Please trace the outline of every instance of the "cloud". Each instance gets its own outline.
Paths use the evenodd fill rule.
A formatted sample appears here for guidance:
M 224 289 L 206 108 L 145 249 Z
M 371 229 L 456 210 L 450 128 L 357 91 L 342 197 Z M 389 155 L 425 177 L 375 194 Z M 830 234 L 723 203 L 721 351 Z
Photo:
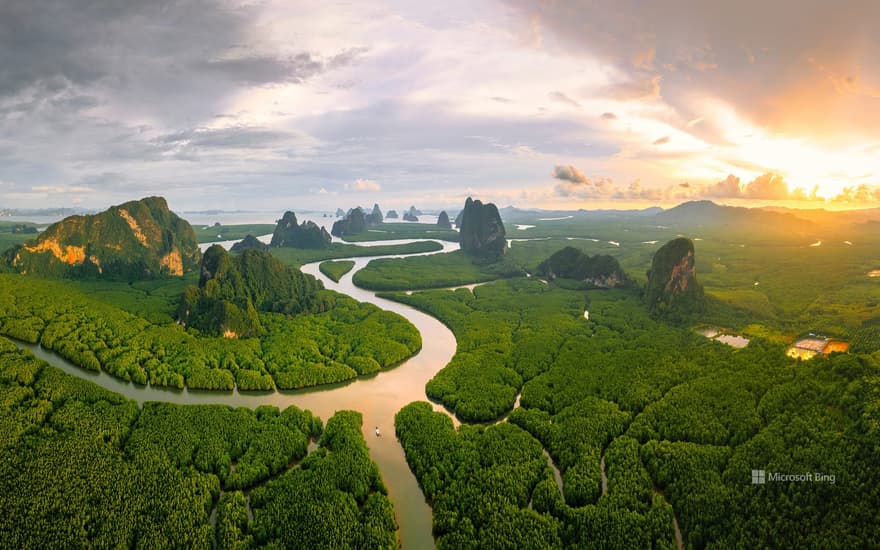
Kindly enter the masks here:
M 656 49 L 653 47 L 647 47 L 643 50 L 635 53 L 632 59 L 632 65 L 638 69 L 649 70 L 654 70 L 654 62 L 656 55 Z
M 598 178 L 592 179 L 588 177 L 579 169 L 572 165 L 556 165 L 551 176 L 560 181 L 554 187 L 554 194 L 560 197 L 579 198 L 583 199 L 590 198 L 609 198 L 617 191 L 614 182 L 609 178 Z
M 662 75 L 664 100 L 685 117 L 693 117 L 699 98 L 712 97 L 732 106 L 739 115 L 773 131 L 789 133 L 821 130 L 827 139 L 859 133 L 869 137 L 880 123 L 880 111 L 876 111 L 876 95 L 880 94 L 880 41 L 876 41 L 876 21 L 880 20 L 880 3 L 873 0 L 848 0 L 842 3 L 794 0 L 719 2 L 684 0 L 670 2 L 634 0 L 505 0 L 523 19 L 541 26 L 545 46 L 556 42 L 562 52 L 611 65 L 627 84 L 609 88 L 612 97 L 622 99 L 647 98 L 646 76 Z M 779 32 L 779 29 L 797 29 L 796 33 Z
M 653 145 L 662 145 L 666 144 L 670 142 L 670 137 L 668 136 L 664 136 L 662 137 L 657 139 L 653 141 Z
M 658 75 L 654 75 L 636 80 L 618 83 L 607 87 L 605 90 L 605 94 L 614 99 L 622 101 L 629 101 L 653 99 L 660 97 L 660 84 L 663 76 Z
M 725 179 L 709 185 L 700 185 L 686 184 L 686 192 L 674 195 L 678 198 L 692 199 L 696 198 L 715 199 L 737 199 L 807 201 L 824 201 L 817 195 L 818 185 L 809 194 L 798 188 L 790 189 L 783 176 L 768 171 L 744 185 L 738 177 L 732 174 L 728 175 Z M 867 195 L 862 194 L 857 196 L 864 197 Z
M 346 189 L 359 192 L 377 192 L 381 190 L 381 185 L 377 182 L 373 180 L 358 178 L 355 183 L 349 186 L 346 186 Z
M 687 198 L 732 199 L 744 198 L 762 200 L 800 200 L 803 193 L 793 195 L 789 190 L 788 185 L 780 175 L 772 173 L 765 173 L 743 186 L 739 177 L 729 174 L 725 179 L 709 185 L 698 185 L 688 184 L 686 194 L 680 196 Z
M 172 2 L 91 2 L 84 0 L 6 0 L 0 3 L 0 36 L 4 37 L 0 54 L 0 100 L 7 97 L 30 102 L 67 95 L 71 112 L 99 104 L 133 115 L 179 123 L 211 115 L 242 87 L 304 82 L 317 76 L 357 62 L 367 50 L 363 47 L 341 47 L 327 56 L 276 42 L 261 21 L 265 7 L 256 2 L 179 0 Z
M 799 201 L 826 202 L 823 198 L 817 195 L 818 186 L 808 193 L 798 188 L 790 189 L 784 178 L 778 174 L 770 173 L 763 174 L 743 185 L 740 178 L 732 174 L 714 184 L 697 184 L 686 182 L 665 186 L 643 186 L 638 179 L 626 186 L 617 185 L 611 178 L 590 178 L 573 165 L 556 165 L 552 176 L 560 181 L 552 188 L 553 195 L 564 198 L 659 202 L 704 199 L 748 199 L 766 201 Z M 861 185 L 846 188 L 830 201 L 845 204 L 870 204 L 880 202 L 880 187 Z
M 574 166 L 572 165 L 555 165 L 552 176 L 557 179 L 575 184 L 588 185 L 591 183 L 584 173 Z
M 512 0 L 514 11 L 494 3 L 457 2 L 452 13 L 440 13 L 415 3 L 350 3 L 342 12 L 323 2 L 288 3 L 245 0 L 179 0 L 160 2 L 65 0 L 2 0 L 0 14 L 0 180 L 18 182 L 18 189 L 63 187 L 67 193 L 42 192 L 35 205 L 72 200 L 71 188 L 93 189 L 88 200 L 116 202 L 146 193 L 163 193 L 179 207 L 274 208 L 283 200 L 313 208 L 330 199 L 319 188 L 353 193 L 356 179 L 365 175 L 381 183 L 383 198 L 449 196 L 470 185 L 479 193 L 503 184 L 509 196 L 546 179 L 555 158 L 586 169 L 579 180 L 555 179 L 562 192 L 640 198 L 672 185 L 675 193 L 697 193 L 701 189 L 675 187 L 681 177 L 706 183 L 706 172 L 759 174 L 771 168 L 785 169 L 767 149 L 763 159 L 739 154 L 726 130 L 767 129 L 766 136 L 777 136 L 772 113 L 837 117 L 842 125 L 877 131 L 880 112 L 864 103 L 843 108 L 838 101 L 869 100 L 877 66 L 869 6 L 853 4 L 864 18 L 832 6 L 815 9 L 826 15 L 837 11 L 852 37 L 825 20 L 810 21 L 805 9 L 783 9 L 797 24 L 779 24 L 785 18 L 763 5 L 757 10 L 684 0 L 671 7 L 640 0 L 538 1 Z M 734 129 L 721 123 L 715 103 L 733 112 Z M 852 167 L 856 184 L 874 177 L 869 167 Z M 675 147 L 650 146 L 660 136 L 670 136 Z M 849 66 L 838 53 L 848 48 L 854 53 Z M 794 89 L 804 101 L 781 101 Z M 799 28 L 795 37 L 779 33 L 778 28 Z M 817 149 L 824 132 L 809 134 Z M 749 43 L 735 44 L 738 33 Z M 868 196 L 855 189 L 847 196 Z
M 559 91 L 553 91 L 548 94 L 550 98 L 555 101 L 579 108 L 582 107 L 580 103 Z
M 841 203 L 846 203 L 862 205 L 868 203 L 873 203 L 880 202 L 880 186 L 870 186 L 866 184 L 860 184 L 862 185 L 846 187 L 837 195 L 831 199 L 832 202 Z
M 731 174 L 724 179 L 703 189 L 701 195 L 708 198 L 738 198 L 742 196 L 742 191 L 739 178 Z
M 785 200 L 790 198 L 790 194 L 788 185 L 780 175 L 769 173 L 765 173 L 755 179 L 745 186 L 742 194 L 747 198 L 769 200 Z
M 614 199 L 629 200 L 636 200 L 643 201 L 647 200 L 656 201 L 661 201 L 667 198 L 668 192 L 662 188 L 654 187 L 642 187 L 640 180 L 636 180 L 624 189 L 620 189 L 613 194 Z
M 559 197 L 569 198 L 590 199 L 606 199 L 612 197 L 617 189 L 613 181 L 608 178 L 600 178 L 593 180 L 589 180 L 589 184 L 577 184 L 566 181 L 558 183 L 554 187 L 554 194 Z
M 223 128 L 195 128 L 158 136 L 153 141 L 157 143 L 190 148 L 220 148 L 243 149 L 257 149 L 276 145 L 293 137 L 293 134 L 259 127 L 235 126 Z
M 240 84 L 255 85 L 283 82 L 301 83 L 330 69 L 335 69 L 353 62 L 365 52 L 367 48 L 355 48 L 341 52 L 325 60 L 308 52 L 301 52 L 292 56 L 282 57 L 271 54 L 250 53 L 210 59 L 195 63 L 191 68 L 215 73 Z
M 54 186 L 32 186 L 30 190 L 34 191 L 43 192 L 56 194 L 61 193 L 69 193 L 76 194 L 91 193 L 95 191 L 94 189 L 88 187 L 75 185 L 69 185 L 65 186 L 58 185 Z

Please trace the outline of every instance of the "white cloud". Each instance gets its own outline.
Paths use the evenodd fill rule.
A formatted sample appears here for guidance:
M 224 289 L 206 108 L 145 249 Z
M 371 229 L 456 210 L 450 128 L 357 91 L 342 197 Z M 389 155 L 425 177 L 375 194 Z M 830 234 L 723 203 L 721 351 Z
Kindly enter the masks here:
M 355 183 L 349 186 L 346 186 L 346 189 L 354 191 L 363 192 L 376 192 L 381 191 L 381 185 L 377 182 L 373 180 L 358 178 Z

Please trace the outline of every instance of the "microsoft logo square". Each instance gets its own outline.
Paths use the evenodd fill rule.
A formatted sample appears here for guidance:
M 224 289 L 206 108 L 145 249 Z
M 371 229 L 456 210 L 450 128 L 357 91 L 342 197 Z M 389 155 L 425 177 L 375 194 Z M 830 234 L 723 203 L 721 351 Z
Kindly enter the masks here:
M 765 484 L 766 480 L 765 474 L 765 470 L 752 470 L 752 484 Z

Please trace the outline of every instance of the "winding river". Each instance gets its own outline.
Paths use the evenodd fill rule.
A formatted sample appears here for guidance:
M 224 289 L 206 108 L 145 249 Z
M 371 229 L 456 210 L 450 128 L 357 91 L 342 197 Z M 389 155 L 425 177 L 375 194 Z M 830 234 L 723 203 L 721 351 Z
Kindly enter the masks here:
M 451 331 L 438 320 L 409 306 L 381 298 L 374 293 L 354 286 L 351 276 L 373 259 L 444 253 L 458 249 L 458 243 L 441 242 L 443 250 L 417 254 L 345 258 L 355 262 L 354 267 L 336 283 L 320 273 L 317 262 L 304 265 L 301 270 L 321 280 L 325 287 L 400 314 L 411 322 L 422 334 L 422 348 L 416 355 L 394 368 L 346 382 L 293 391 L 251 392 L 229 392 L 182 390 L 137 385 L 117 378 L 103 371 L 95 372 L 80 368 L 53 352 L 38 346 L 15 341 L 19 346 L 33 352 L 35 356 L 73 375 L 86 379 L 138 402 L 157 401 L 181 404 L 220 404 L 253 408 L 263 405 L 273 405 L 283 409 L 291 405 L 310 410 L 326 421 L 338 410 L 356 410 L 363 414 L 362 431 L 369 447 L 371 457 L 378 465 L 393 503 L 399 528 L 400 542 L 403 548 L 434 548 L 431 509 L 406 462 L 404 452 L 394 434 L 394 415 L 409 402 L 427 400 L 424 389 L 427 382 L 450 361 L 456 350 L 456 340 Z M 561 475 L 548 453 L 544 450 L 561 494 L 563 487 Z M 406 243 L 421 239 L 357 243 L 363 246 Z M 683 547 L 677 518 L 673 517 L 677 549 Z M 602 453 L 602 495 L 608 490 Z M 449 414 L 441 405 L 433 404 L 434 409 Z M 480 283 L 451 288 L 474 288 Z M 454 415 L 450 415 L 456 428 L 460 423 Z M 236 241 L 217 243 L 227 247 Z M 381 437 L 376 436 L 376 428 L 380 429 Z M 263 235 L 260 240 L 268 240 L 269 236 Z
M 39 346 L 19 343 L 21 347 L 29 349 L 38 357 L 70 374 L 87 379 L 138 402 L 157 401 L 185 404 L 220 404 L 253 408 L 263 405 L 272 405 L 284 408 L 291 405 L 310 410 L 326 422 L 336 411 L 349 409 L 361 412 L 363 416 L 362 430 L 373 460 L 378 464 L 393 503 L 399 527 L 400 542 L 403 548 L 430 548 L 434 546 L 431 509 L 406 462 L 403 450 L 394 434 L 394 415 L 411 401 L 426 400 L 425 384 L 450 361 L 456 350 L 456 341 L 451 331 L 436 319 L 411 307 L 377 297 L 374 293 L 354 286 L 351 281 L 352 274 L 366 265 L 371 259 L 401 256 L 378 256 L 366 258 L 350 258 L 356 266 L 336 283 L 321 274 L 317 262 L 305 265 L 301 269 L 322 281 L 325 287 L 400 314 L 409 320 L 421 333 L 423 344 L 420 352 L 395 368 L 347 382 L 288 392 L 228 392 L 177 390 L 138 385 L 118 379 L 103 371 L 98 373 L 80 368 L 54 353 Z M 448 252 L 457 248 L 458 244 L 444 243 L 444 249 L 436 253 Z M 434 405 L 434 409 L 446 412 L 440 405 Z M 375 435 L 376 426 L 380 429 L 381 437 Z

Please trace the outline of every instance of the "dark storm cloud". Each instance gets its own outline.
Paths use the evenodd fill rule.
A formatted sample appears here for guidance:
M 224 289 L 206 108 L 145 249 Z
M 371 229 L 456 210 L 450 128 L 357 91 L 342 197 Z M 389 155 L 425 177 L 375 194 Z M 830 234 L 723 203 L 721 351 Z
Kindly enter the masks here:
M 273 56 L 259 55 L 250 55 L 242 57 L 226 59 L 212 59 L 198 62 L 192 65 L 193 69 L 213 72 L 236 82 L 247 84 L 260 84 L 281 81 L 300 82 L 321 72 L 325 65 L 308 53 L 301 53 L 295 56 L 285 59 Z
M 124 198 L 150 188 L 162 193 L 174 188 L 203 188 L 217 181 L 231 181 L 231 175 L 242 164 L 241 151 L 247 151 L 250 172 L 266 168 L 258 160 L 286 149 L 302 148 L 303 137 L 297 133 L 257 127 L 205 128 L 219 112 L 234 122 L 236 115 L 227 113 L 229 101 L 252 88 L 278 84 L 303 84 L 326 72 L 355 63 L 367 49 L 342 46 L 331 52 L 304 51 L 292 37 L 283 37 L 283 43 L 272 42 L 261 21 L 266 4 L 237 0 L 179 0 L 156 2 L 133 0 L 0 0 L 0 181 L 27 182 L 27 188 L 62 189 L 90 189 Z M 211 160 L 197 167 L 191 161 Z M 262 149 L 268 154 L 252 155 Z
M 46 97 L 53 98 L 66 91 L 75 90 L 80 97 L 97 96 L 134 109 L 136 114 L 165 117 L 178 121 L 182 113 L 196 121 L 241 85 L 256 86 L 275 83 L 299 83 L 324 72 L 351 63 L 365 51 L 361 48 L 347 49 L 325 58 L 307 51 L 284 53 L 274 44 L 266 43 L 257 26 L 257 5 L 233 1 L 178 0 L 171 2 L 155 2 L 96 0 L 8 0 L 0 3 L 0 98 L 21 97 L 31 101 Z
M 233 10 L 212 2 L 182 1 L 172 3 L 65 0 L 52 1 L 10 0 L 0 5 L 0 94 L 11 95 L 35 86 L 51 93 L 69 86 L 86 85 L 107 79 L 119 84 L 126 79 L 125 70 L 130 63 L 146 56 L 170 60 L 190 57 L 230 46 L 243 36 L 248 18 L 246 9 Z
M 197 62 L 193 65 L 194 69 L 217 74 L 239 83 L 253 85 L 277 82 L 301 83 L 327 70 L 342 67 L 356 60 L 359 55 L 365 53 L 365 48 L 352 48 L 325 60 L 306 52 L 302 52 L 286 58 L 273 55 L 250 54 L 240 57 L 212 59 Z

